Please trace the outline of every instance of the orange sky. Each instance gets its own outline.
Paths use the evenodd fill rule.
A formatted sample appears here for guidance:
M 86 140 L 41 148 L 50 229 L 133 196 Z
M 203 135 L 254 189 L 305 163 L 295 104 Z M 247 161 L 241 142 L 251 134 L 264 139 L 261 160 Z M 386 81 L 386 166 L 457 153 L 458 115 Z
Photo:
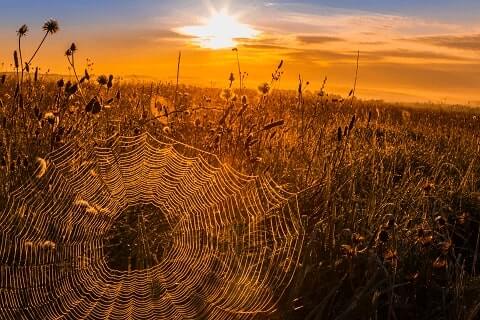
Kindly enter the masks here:
M 246 0 L 246 5 L 234 2 L 228 5 L 228 14 L 236 16 L 236 21 L 256 31 L 256 35 L 248 39 L 237 39 L 234 46 L 238 47 L 242 71 L 248 72 L 247 86 L 256 87 L 260 82 L 269 80 L 280 59 L 284 60 L 285 73 L 279 88 L 296 89 L 298 75 L 311 82 L 310 90 L 318 90 L 327 75 L 327 91 L 346 95 L 354 82 L 356 51 L 360 49 L 360 63 L 357 92 L 360 98 L 375 98 L 400 101 L 422 101 L 472 103 L 480 100 L 478 86 L 480 82 L 480 27 L 471 19 L 448 19 L 438 14 L 434 17 L 420 16 L 398 12 L 393 13 L 351 8 L 337 8 L 306 3 L 269 2 L 253 3 Z M 57 12 L 62 31 L 47 39 L 45 46 L 34 63 L 57 73 L 69 73 L 64 53 L 73 40 L 79 48 L 77 59 L 79 68 L 83 69 L 87 57 L 93 60 L 95 73 L 112 73 L 116 75 L 135 75 L 151 77 L 162 80 L 174 80 L 178 51 L 182 51 L 181 82 L 189 84 L 227 86 L 230 72 L 237 73 L 236 56 L 231 47 L 220 49 L 201 48 L 198 44 L 200 39 L 181 31 L 188 27 L 204 26 L 213 12 L 213 4 L 200 3 L 195 6 L 172 6 L 166 14 L 149 14 L 142 12 L 141 19 L 123 21 L 124 17 L 105 18 L 105 22 L 83 23 L 81 19 L 62 20 L 62 14 Z M 2 24 L 0 58 L 4 63 L 1 71 L 8 71 L 12 53 L 16 45 L 15 30 L 23 23 L 30 24 L 19 15 L 17 23 Z M 41 20 L 36 19 L 25 41 L 24 50 L 26 55 L 32 52 L 41 37 Z

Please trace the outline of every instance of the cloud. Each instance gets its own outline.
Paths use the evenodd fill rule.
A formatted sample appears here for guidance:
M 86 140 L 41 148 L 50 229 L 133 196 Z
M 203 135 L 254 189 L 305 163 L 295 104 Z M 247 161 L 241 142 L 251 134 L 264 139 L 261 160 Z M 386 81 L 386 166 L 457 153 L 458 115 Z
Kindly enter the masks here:
M 248 49 L 267 50 L 291 50 L 293 49 L 286 46 L 275 45 L 269 44 L 242 44 L 241 47 L 248 48 Z
M 321 44 L 330 42 L 334 42 L 343 41 L 343 39 L 339 37 L 328 36 L 316 35 L 299 35 L 296 37 L 297 41 L 298 41 L 304 44 Z
M 418 37 L 411 39 L 405 39 L 420 42 L 431 44 L 437 46 L 446 47 L 454 49 L 480 51 L 480 34 L 471 34 L 469 35 L 443 35 L 423 37 Z
M 417 59 L 440 60 L 467 61 L 471 60 L 471 59 L 455 55 L 437 52 L 431 51 L 410 50 L 402 49 L 391 49 L 389 50 L 378 50 L 367 52 L 362 52 L 360 56 L 364 56 L 376 58 L 394 58 Z
M 268 35 L 263 37 L 257 38 L 236 38 L 234 39 L 238 44 L 239 47 L 258 50 L 291 50 L 295 48 L 291 44 L 290 37 L 286 36 L 282 39 L 273 35 Z
M 340 38 L 335 40 L 352 39 L 371 42 L 388 40 L 402 36 L 416 36 L 457 33 L 466 31 L 465 26 L 460 23 L 423 18 L 419 16 L 392 14 L 385 14 L 363 10 L 335 8 L 316 4 L 296 3 L 291 2 L 285 3 L 277 2 L 273 5 L 270 5 L 261 10 L 262 18 L 257 18 L 254 24 L 264 30 L 277 32 L 281 34 L 297 34 L 300 38 L 307 32 L 306 36 L 321 36 L 317 39 L 313 38 L 297 39 L 301 42 L 311 43 L 317 40 L 322 43 L 328 40 L 334 40 L 328 38 Z M 326 34 L 329 37 L 323 38 Z
M 169 29 L 140 29 L 136 30 L 129 30 L 122 33 L 102 34 L 98 34 L 88 39 L 89 42 L 97 43 L 101 43 L 104 49 L 112 48 L 116 49 L 121 48 L 125 51 L 128 50 L 138 48 L 157 47 L 158 45 L 169 44 L 173 42 L 179 42 L 182 44 L 190 40 L 191 37 L 179 34 Z M 126 42 L 129 46 L 125 46 Z
M 330 50 L 323 50 L 307 49 L 305 50 L 296 50 L 286 53 L 286 58 L 296 61 L 311 62 L 329 62 L 327 63 L 346 61 L 354 61 L 356 58 L 356 52 L 342 52 Z
M 185 39 L 189 39 L 192 37 L 185 35 L 181 34 L 172 30 L 164 29 L 160 29 L 162 30 L 156 30 L 149 32 L 149 36 L 156 39 L 163 40 L 170 40 Z
M 455 64 L 455 63 L 478 62 L 476 60 L 451 54 L 429 51 L 422 51 L 399 49 L 390 49 L 386 50 L 382 50 L 360 51 L 360 61 L 364 64 L 381 64 L 388 63 L 392 58 L 396 59 L 398 65 L 403 65 L 415 63 L 414 59 L 434 61 Z M 357 53 L 356 51 L 341 50 L 329 49 L 331 50 L 321 49 L 298 49 L 283 47 L 276 47 L 272 46 L 272 49 L 283 49 L 286 59 L 299 62 L 302 61 L 306 63 L 311 62 L 334 63 L 351 63 L 355 62 Z M 255 46 L 255 48 L 262 49 L 269 49 L 269 46 Z M 419 61 L 417 64 L 421 64 Z

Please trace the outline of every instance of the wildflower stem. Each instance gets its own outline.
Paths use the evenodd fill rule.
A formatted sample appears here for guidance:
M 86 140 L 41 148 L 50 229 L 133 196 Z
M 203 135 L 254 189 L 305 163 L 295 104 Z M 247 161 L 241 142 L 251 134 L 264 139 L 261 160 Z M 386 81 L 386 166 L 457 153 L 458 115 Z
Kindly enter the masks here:
M 357 80 L 358 76 L 359 62 L 359 49 L 357 52 L 356 67 L 356 71 L 355 76 L 353 89 L 351 102 L 351 106 L 353 106 L 353 102 L 355 97 L 356 89 Z
M 177 67 L 176 84 L 175 90 L 175 94 L 174 98 L 173 105 L 176 111 L 176 103 L 178 91 L 179 79 L 180 64 L 181 60 L 181 51 L 179 51 Z
M 32 56 L 27 63 L 29 66 L 30 64 L 35 57 L 45 41 L 49 33 L 50 32 L 46 32 L 40 43 L 35 51 Z M 24 69 L 23 65 L 22 67 L 22 71 Z
M 72 57 L 71 61 L 70 59 L 67 55 L 67 59 L 73 70 L 75 78 L 76 78 L 77 83 L 79 91 L 85 104 L 86 104 L 86 101 L 85 96 L 81 88 L 80 82 L 76 71 L 74 60 L 74 51 L 72 51 L 71 57 Z
M 238 67 L 239 81 L 240 91 L 240 95 L 242 95 L 242 76 L 241 71 L 239 57 L 238 50 L 238 49 L 234 51 L 236 51 L 237 63 Z
M 19 57 L 20 59 L 21 73 L 20 84 L 24 83 L 23 82 L 23 77 L 24 73 L 23 62 L 21 46 L 21 39 L 22 35 L 20 34 L 19 33 L 18 40 Z M 20 85 L 20 89 L 21 91 L 21 87 Z

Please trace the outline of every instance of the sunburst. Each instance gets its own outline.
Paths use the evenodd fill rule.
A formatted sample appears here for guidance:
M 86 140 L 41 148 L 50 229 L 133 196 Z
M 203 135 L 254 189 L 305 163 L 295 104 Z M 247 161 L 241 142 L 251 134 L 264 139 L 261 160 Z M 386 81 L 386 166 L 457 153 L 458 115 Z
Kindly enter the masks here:
M 208 19 L 204 19 L 203 24 L 186 26 L 177 29 L 175 30 L 181 34 L 193 37 L 193 42 L 204 48 L 217 49 L 229 48 L 237 45 L 236 40 L 240 38 L 245 39 L 251 39 L 256 37 L 259 33 L 259 32 L 249 25 L 238 21 L 238 16 L 229 14 L 227 10 L 225 9 L 219 11 L 214 11 Z

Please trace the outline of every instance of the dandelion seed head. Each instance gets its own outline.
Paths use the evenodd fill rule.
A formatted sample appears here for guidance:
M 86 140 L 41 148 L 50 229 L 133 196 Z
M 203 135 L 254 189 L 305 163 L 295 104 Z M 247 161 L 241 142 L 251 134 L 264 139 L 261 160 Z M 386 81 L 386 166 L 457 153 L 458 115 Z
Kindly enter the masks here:
M 58 21 L 52 18 L 50 18 L 44 23 L 43 27 L 42 27 L 45 32 L 52 34 L 53 34 L 59 31 L 59 26 Z
M 23 24 L 17 31 L 17 35 L 20 37 L 25 36 L 27 34 L 28 30 L 29 30 L 27 25 L 25 24 Z

